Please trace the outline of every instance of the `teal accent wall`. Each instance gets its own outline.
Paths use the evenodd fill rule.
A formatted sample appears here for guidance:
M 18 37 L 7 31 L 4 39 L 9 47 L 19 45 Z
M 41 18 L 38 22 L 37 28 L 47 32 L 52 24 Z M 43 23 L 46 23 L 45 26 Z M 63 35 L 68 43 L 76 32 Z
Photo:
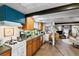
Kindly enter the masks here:
M 6 20 L 4 21 L 10 21 L 20 23 L 24 24 L 25 22 L 25 15 L 22 13 L 8 6 L 5 5 L 1 6 L 0 7 L 0 21 Z

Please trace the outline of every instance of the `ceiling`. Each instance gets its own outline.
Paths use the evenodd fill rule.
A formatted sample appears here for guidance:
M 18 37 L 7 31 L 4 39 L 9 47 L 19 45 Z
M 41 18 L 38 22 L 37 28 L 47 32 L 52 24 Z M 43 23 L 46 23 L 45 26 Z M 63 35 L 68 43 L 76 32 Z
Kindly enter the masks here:
M 27 14 L 40 11 L 52 8 L 60 6 L 70 4 L 68 3 L 5 3 L 1 4 L 0 2 L 0 5 L 7 5 L 23 13 L 23 14 Z
M 51 22 L 55 21 L 56 23 L 67 22 L 75 22 L 79 21 L 79 9 L 74 9 L 76 10 L 72 10 L 60 12 L 54 13 L 43 15 L 40 16 L 40 15 L 33 16 L 36 18 L 37 21 L 43 20 L 41 21 L 45 22 Z M 60 6 L 70 4 L 68 3 L 6 3 L 5 5 L 7 5 L 23 13 L 23 14 L 27 14 L 36 12 L 41 11 L 43 10 L 52 8 Z M 0 6 L 3 5 L 4 5 L 4 4 L 1 4 L 0 2 Z
M 40 18 L 45 19 L 42 21 L 47 22 L 51 22 L 55 21 L 57 23 L 70 22 L 79 22 L 79 9 L 73 9 L 75 10 L 71 10 L 60 12 L 54 13 L 43 15 L 38 16 L 40 15 L 35 16 L 35 18 L 39 18 L 42 19 Z

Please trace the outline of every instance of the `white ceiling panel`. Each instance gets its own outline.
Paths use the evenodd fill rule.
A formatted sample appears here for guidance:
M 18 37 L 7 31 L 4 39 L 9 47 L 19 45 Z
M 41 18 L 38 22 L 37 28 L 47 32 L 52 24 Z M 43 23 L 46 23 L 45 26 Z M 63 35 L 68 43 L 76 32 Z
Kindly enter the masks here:
M 79 9 L 75 9 L 75 10 L 66 11 L 54 13 L 45 15 L 41 15 L 41 17 L 46 18 L 43 20 L 46 20 L 46 22 L 50 20 L 50 22 L 51 22 L 55 21 L 56 23 L 63 22 L 70 22 L 79 21 Z
M 7 5 L 21 12 L 25 14 L 36 12 L 41 11 L 47 9 L 56 7 L 69 4 L 71 3 L 4 3 L 3 5 Z M 0 2 L 0 4 L 1 6 L 2 4 Z
M 1 4 L 0 2 L 0 6 L 3 5 L 7 5 L 25 14 L 27 14 L 40 11 L 45 10 L 47 9 L 56 7 L 69 4 L 71 3 L 7 3 Z M 78 18 L 79 14 L 79 9 L 75 9 L 75 10 L 66 11 L 62 12 L 53 13 L 45 15 L 40 15 L 42 16 L 37 15 L 40 16 L 36 18 L 43 18 L 43 21 L 46 22 L 51 22 L 55 21 L 56 23 L 63 22 L 72 22 L 79 21 L 79 16 Z

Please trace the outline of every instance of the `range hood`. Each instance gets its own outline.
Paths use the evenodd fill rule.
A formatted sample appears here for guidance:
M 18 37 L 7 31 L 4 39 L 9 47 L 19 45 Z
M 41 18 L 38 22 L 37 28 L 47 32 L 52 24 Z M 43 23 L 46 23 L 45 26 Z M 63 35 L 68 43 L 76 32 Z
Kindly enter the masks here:
M 0 26 L 13 26 L 22 27 L 22 25 L 23 24 L 14 22 L 8 21 L 0 21 Z

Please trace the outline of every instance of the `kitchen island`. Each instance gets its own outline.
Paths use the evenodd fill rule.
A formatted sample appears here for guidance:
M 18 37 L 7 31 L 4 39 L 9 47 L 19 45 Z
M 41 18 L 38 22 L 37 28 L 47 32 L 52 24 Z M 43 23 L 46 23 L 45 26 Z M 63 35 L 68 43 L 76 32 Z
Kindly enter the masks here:
M 5 44 L 4 45 L 0 47 L 0 56 L 32 56 L 33 55 L 39 50 L 43 43 L 43 35 L 45 34 L 37 34 L 39 35 L 34 35 L 27 38 L 26 37 L 20 41 L 17 41 L 17 43 L 13 45 Z M 16 49 L 16 53 L 15 51 Z M 25 38 L 26 38 L 26 39 L 25 40 Z
M 38 34 L 40 35 L 35 35 L 30 37 L 26 39 L 26 55 L 28 56 L 32 56 L 33 55 L 39 50 L 43 43 L 43 35 L 45 34 Z

